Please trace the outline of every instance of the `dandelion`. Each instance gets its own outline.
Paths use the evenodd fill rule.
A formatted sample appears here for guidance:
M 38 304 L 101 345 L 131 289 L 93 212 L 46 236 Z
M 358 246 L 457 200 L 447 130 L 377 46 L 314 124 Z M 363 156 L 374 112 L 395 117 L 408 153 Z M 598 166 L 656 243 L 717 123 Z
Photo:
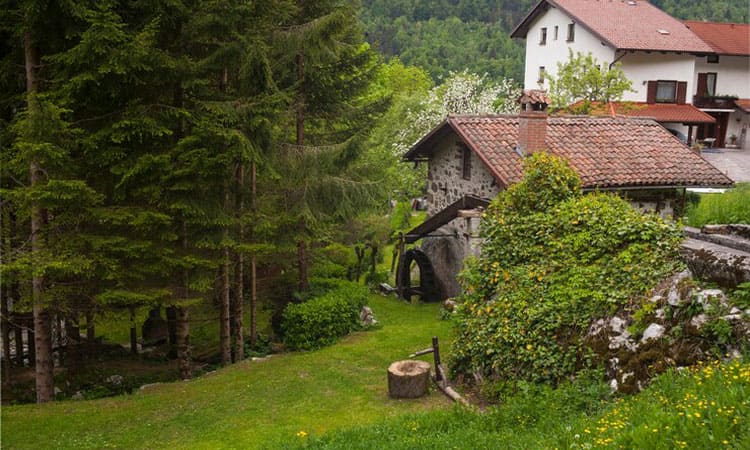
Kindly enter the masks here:
M 304 438 L 308 436 L 308 433 L 302 430 L 296 433 L 297 437 L 302 438 Z

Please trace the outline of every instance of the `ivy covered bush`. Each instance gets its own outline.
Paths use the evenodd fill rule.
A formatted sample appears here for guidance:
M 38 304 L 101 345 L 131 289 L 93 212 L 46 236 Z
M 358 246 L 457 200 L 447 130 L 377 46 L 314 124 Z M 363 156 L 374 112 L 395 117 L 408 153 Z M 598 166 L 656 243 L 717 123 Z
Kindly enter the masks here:
M 285 343 L 291 350 L 309 350 L 319 348 L 333 343 L 340 337 L 346 335 L 360 327 L 359 316 L 361 308 L 366 304 L 369 293 L 365 287 L 349 282 L 336 280 L 326 284 L 319 279 L 316 284 L 318 289 L 323 289 L 324 285 L 328 284 L 329 290 L 302 303 L 288 305 L 283 313 L 282 318 L 281 328 Z
M 521 380 L 555 383 L 594 365 L 593 352 L 583 344 L 585 334 L 593 320 L 637 304 L 661 280 L 680 266 L 677 250 L 682 235 L 677 226 L 651 214 L 640 214 L 618 196 L 603 193 L 581 194 L 579 178 L 564 161 L 540 152 L 528 159 L 525 169 L 525 179 L 499 195 L 483 216 L 481 232 L 485 240 L 479 257 L 470 262 L 462 276 L 463 290 L 455 316 L 458 332 L 453 347 L 453 373 L 473 374 L 498 380 Z

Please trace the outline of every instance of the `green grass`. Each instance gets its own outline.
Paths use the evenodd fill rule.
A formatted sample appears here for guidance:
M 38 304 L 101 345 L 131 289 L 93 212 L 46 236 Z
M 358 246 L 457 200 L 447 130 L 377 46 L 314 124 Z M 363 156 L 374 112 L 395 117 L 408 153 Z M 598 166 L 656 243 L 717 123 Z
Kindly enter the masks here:
M 700 200 L 698 204 L 689 206 L 686 213 L 687 220 L 686 221 L 689 226 L 700 227 L 707 224 L 722 224 L 739 223 L 750 224 L 750 183 L 740 183 L 732 190 L 719 194 L 704 194 L 700 196 Z
M 556 390 L 532 385 L 523 385 L 524 390 L 483 414 L 471 410 L 456 408 L 388 419 L 373 425 L 334 432 L 324 436 L 298 436 L 296 442 L 279 441 L 276 447 L 328 449 L 495 449 L 598 448 L 661 449 L 689 448 L 693 449 L 750 448 L 750 364 L 735 361 L 727 364 L 713 364 L 693 371 L 671 372 L 660 376 L 652 386 L 640 394 L 614 400 L 608 399 L 608 387 L 589 381 L 567 384 Z
M 67 401 L 39 406 L 35 405 L 2 407 L 2 448 L 260 448 L 274 446 L 270 442 L 293 441 L 299 431 L 316 434 L 375 421 L 405 413 L 446 407 L 450 402 L 438 391 L 416 401 L 390 400 L 387 394 L 386 369 L 390 363 L 429 345 L 431 336 L 438 335 L 445 344 L 450 340 L 450 324 L 439 320 L 439 305 L 409 305 L 397 300 L 373 295 L 370 304 L 382 326 L 372 331 L 355 333 L 333 346 L 317 351 L 277 355 L 263 361 L 246 361 L 189 382 L 164 383 L 137 394 L 90 401 Z

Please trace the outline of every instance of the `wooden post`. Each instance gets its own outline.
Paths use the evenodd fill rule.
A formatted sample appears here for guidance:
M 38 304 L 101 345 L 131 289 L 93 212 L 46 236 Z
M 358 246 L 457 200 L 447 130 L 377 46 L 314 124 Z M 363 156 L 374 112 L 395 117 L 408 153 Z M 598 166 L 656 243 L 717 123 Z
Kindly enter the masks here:
M 397 293 L 399 298 L 404 298 L 404 294 L 403 281 L 401 278 L 401 269 L 404 262 L 405 244 L 405 238 L 403 232 L 400 232 L 399 235 L 398 258 L 398 262 L 396 272 L 396 281 Z
M 432 336 L 432 341 L 434 360 L 434 365 L 436 369 L 435 372 L 435 378 L 438 382 L 442 381 L 442 376 L 440 368 L 441 368 L 441 362 L 440 358 L 438 338 L 436 336 Z

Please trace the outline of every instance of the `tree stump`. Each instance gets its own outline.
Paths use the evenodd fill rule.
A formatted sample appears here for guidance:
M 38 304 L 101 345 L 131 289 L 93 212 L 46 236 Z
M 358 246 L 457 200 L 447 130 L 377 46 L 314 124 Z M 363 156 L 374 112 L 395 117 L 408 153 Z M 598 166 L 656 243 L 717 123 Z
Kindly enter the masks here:
M 417 398 L 426 394 L 428 389 L 430 376 L 430 364 L 424 361 L 412 360 L 403 360 L 392 363 L 388 369 L 388 381 L 389 395 L 393 398 Z

